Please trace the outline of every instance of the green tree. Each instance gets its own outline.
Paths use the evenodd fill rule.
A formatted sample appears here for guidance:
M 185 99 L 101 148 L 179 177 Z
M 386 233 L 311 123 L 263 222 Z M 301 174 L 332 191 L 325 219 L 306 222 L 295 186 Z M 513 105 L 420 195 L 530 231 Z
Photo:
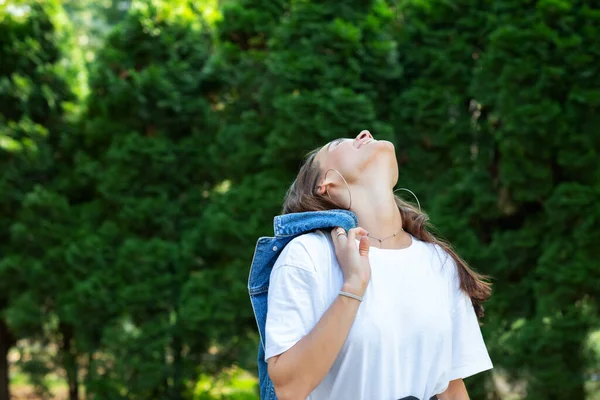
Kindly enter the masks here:
M 543 1 L 458 1 L 429 0 L 397 3 L 401 20 L 398 25 L 399 52 L 405 72 L 399 83 L 402 89 L 393 106 L 394 126 L 401 149 L 401 180 L 417 191 L 442 232 L 457 246 L 461 254 L 479 270 L 494 277 L 495 287 L 483 328 L 496 366 L 514 378 L 528 382 L 527 399 L 584 398 L 584 373 L 588 364 L 582 347 L 592 325 L 597 323 L 598 272 L 594 265 L 599 251 L 592 244 L 600 232 L 597 212 L 591 207 L 599 189 L 597 153 L 600 148 L 598 110 L 600 95 L 596 66 L 600 53 L 597 40 L 599 11 L 583 2 Z
M 62 145 L 67 138 L 71 119 L 78 109 L 74 103 L 82 93 L 81 58 L 73 48 L 71 30 L 58 1 L 46 0 L 42 1 L 13 1 L 0 3 L 0 141 L 0 236 L 0 350 L 0 399 L 9 399 L 7 353 L 18 339 L 26 338 L 33 342 L 56 343 L 62 334 L 52 323 L 57 311 L 54 293 L 65 285 L 57 271 L 51 269 L 63 264 L 57 240 L 46 248 L 38 247 L 46 240 L 39 235 L 57 236 L 65 232 L 64 226 L 52 224 L 53 214 L 32 216 L 38 231 L 28 231 L 27 220 L 31 217 L 32 205 L 44 203 L 47 208 L 60 215 L 67 206 L 55 179 L 62 172 L 61 160 L 64 156 Z M 66 355 L 70 340 L 63 336 L 59 352 L 67 372 L 71 371 Z M 46 368 L 37 358 L 30 363 L 21 366 L 27 370 L 36 371 Z M 29 254 L 30 245 L 35 243 L 37 252 Z M 32 380 L 39 381 L 40 373 L 33 373 Z
M 87 262 L 89 273 L 79 286 L 79 316 L 87 315 L 82 331 L 90 354 L 94 354 L 87 384 L 88 391 L 101 398 L 181 398 L 186 391 L 185 382 L 197 376 L 196 369 L 211 345 L 207 327 L 211 311 L 209 294 L 212 282 L 206 279 L 206 264 L 201 255 L 205 233 L 199 217 L 213 186 L 212 170 L 207 151 L 216 129 L 210 98 L 218 83 L 212 79 L 210 60 L 212 44 L 201 17 L 187 0 L 173 1 L 149 0 L 133 2 L 129 14 L 108 37 L 104 47 L 99 51 L 90 81 L 90 94 L 83 146 L 77 167 L 83 176 L 91 177 L 88 190 L 94 191 L 94 199 L 87 207 L 99 212 L 95 240 L 82 243 L 78 256 Z M 95 242 L 105 251 L 93 256 L 89 253 Z
M 256 192 L 242 188 L 240 184 L 246 179 L 252 179 L 256 184 L 261 185 L 263 180 L 258 176 L 263 168 L 259 161 L 264 151 L 264 137 L 272 128 L 272 118 L 265 112 L 263 102 L 266 90 L 271 85 L 265 60 L 269 53 L 268 44 L 283 14 L 289 10 L 289 1 L 257 0 L 226 1 L 221 9 L 222 19 L 217 23 L 216 38 L 219 45 L 213 56 L 214 71 L 222 83 L 217 95 L 217 106 L 215 110 L 221 122 L 214 141 L 210 147 L 213 178 L 221 185 L 211 196 L 203 214 L 202 224 L 205 230 L 206 238 L 203 255 L 209 267 L 206 272 L 212 285 L 209 293 L 203 286 L 195 291 L 205 292 L 212 300 L 212 322 L 205 321 L 219 345 L 219 357 L 223 364 L 235 363 L 249 369 L 256 368 L 256 331 L 247 292 L 247 273 L 253 245 L 258 231 L 264 228 L 269 212 L 273 211 L 257 203 Z M 245 215 L 244 211 L 255 205 L 253 211 Z M 266 193 L 263 198 L 270 198 L 274 193 Z

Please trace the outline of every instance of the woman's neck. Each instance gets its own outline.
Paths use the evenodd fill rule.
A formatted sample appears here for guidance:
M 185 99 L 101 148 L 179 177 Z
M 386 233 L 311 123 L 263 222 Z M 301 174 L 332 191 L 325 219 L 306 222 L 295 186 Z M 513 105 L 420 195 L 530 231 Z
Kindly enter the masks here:
M 371 246 L 386 248 L 402 248 L 407 247 L 411 244 L 411 239 L 409 235 L 401 230 L 403 221 L 392 191 L 390 188 L 372 188 L 368 190 L 353 190 L 351 211 L 355 213 L 358 218 L 359 226 L 367 230 L 372 236 L 370 241 Z M 374 238 L 382 239 L 389 238 L 380 243 Z M 395 237 L 391 237 L 394 233 L 398 233 Z

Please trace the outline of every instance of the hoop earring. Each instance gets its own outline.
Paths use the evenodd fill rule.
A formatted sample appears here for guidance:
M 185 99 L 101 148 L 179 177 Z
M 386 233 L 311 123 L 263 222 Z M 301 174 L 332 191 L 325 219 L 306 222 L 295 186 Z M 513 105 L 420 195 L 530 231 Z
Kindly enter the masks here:
M 349 197 L 350 203 L 348 208 L 346 209 L 349 210 L 350 210 L 352 202 L 351 193 L 349 186 L 347 183 L 347 182 L 340 172 L 335 169 L 328 169 L 325 174 L 324 179 L 326 179 L 328 172 L 332 170 L 339 174 L 342 179 L 346 185 L 347 188 L 349 193 Z M 335 204 L 328 191 L 328 189 L 326 186 L 326 191 L 328 196 L 332 203 L 333 202 Z
M 400 189 L 396 189 L 393 193 L 394 193 L 399 190 L 403 190 L 408 192 L 412 194 L 415 198 L 416 199 L 419 210 L 420 212 L 421 210 L 421 208 L 420 203 L 418 198 L 415 194 L 415 193 L 410 190 L 406 188 L 398 188 Z

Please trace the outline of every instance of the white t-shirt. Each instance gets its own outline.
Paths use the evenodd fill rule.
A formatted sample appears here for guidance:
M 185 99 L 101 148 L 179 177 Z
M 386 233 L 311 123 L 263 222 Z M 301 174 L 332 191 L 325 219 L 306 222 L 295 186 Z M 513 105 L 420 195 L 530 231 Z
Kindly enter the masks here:
M 487 351 L 475 313 L 469 297 L 459 289 L 459 280 L 455 262 L 439 246 L 420 241 L 412 236 L 412 244 L 404 249 L 388 249 L 370 248 L 371 279 L 348 336 L 330 371 L 306 400 L 396 400 L 406 396 L 414 396 L 421 400 L 428 400 L 431 396 L 444 392 L 451 380 L 467 377 L 493 367 Z M 266 326 L 265 359 L 285 352 L 311 331 L 325 312 L 337 297 L 343 283 L 343 277 L 329 233 L 316 231 L 296 237 L 285 247 L 276 262 L 271 273 Z

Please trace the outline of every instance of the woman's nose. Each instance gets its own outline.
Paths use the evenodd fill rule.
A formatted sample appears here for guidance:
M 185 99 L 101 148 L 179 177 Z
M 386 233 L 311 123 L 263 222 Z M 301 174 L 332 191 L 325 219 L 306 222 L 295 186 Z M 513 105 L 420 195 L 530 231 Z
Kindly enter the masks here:
M 364 130 L 360 132 L 356 138 L 356 141 L 359 141 L 365 139 L 365 137 L 371 138 L 372 139 L 373 137 L 369 131 L 368 130 Z

